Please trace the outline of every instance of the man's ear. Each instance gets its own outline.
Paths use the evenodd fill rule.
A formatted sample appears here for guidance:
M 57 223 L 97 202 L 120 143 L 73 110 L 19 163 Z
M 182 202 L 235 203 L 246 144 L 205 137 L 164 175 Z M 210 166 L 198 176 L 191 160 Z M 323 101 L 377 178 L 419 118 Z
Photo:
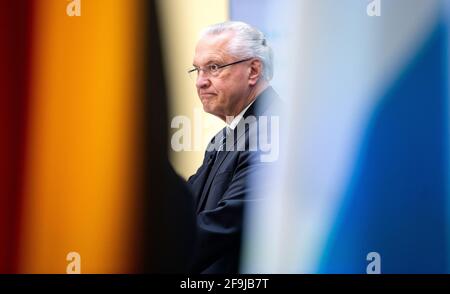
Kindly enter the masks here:
M 250 86 L 254 86 L 262 76 L 263 66 L 262 62 L 258 59 L 253 59 L 251 62 L 250 66 L 249 79 L 249 84 Z

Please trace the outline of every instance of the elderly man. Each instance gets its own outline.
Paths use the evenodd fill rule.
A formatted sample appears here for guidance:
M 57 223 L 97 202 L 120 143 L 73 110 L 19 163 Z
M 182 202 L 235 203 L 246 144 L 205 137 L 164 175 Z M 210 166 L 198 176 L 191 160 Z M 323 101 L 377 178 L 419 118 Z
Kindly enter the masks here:
M 260 160 L 259 150 L 250 150 L 248 146 L 257 133 L 251 131 L 252 124 L 245 126 L 247 118 L 254 117 L 256 123 L 261 116 L 271 116 L 277 113 L 279 99 L 274 91 L 269 85 L 273 73 L 272 52 L 263 34 L 258 30 L 242 22 L 226 22 L 208 27 L 203 31 L 196 47 L 193 66 L 189 73 L 194 76 L 198 95 L 203 105 L 204 111 L 214 115 L 225 121 L 227 125 L 210 143 L 207 149 L 203 163 L 196 173 L 189 178 L 188 182 L 195 197 L 197 213 L 197 244 L 192 271 L 200 273 L 238 273 L 243 214 L 244 207 L 260 198 L 257 188 L 249 182 L 250 177 L 254 180 L 269 164 Z

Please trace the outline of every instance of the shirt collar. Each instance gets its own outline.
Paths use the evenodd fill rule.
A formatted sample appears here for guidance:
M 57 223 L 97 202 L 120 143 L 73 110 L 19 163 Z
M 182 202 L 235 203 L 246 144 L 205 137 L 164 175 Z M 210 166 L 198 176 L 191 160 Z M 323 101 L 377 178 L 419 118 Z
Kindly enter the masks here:
M 248 109 L 255 101 L 257 99 L 255 99 L 248 105 L 236 116 L 234 118 L 231 122 L 232 123 L 227 124 L 227 126 L 229 129 L 234 130 L 239 122 L 241 120 L 245 113 Z

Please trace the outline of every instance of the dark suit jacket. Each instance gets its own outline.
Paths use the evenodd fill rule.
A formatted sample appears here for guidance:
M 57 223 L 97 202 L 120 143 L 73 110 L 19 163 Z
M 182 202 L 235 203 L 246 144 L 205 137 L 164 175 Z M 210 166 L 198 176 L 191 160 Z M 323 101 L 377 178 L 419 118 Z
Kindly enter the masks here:
M 262 162 L 259 156 L 261 152 L 248 150 L 238 151 L 235 147 L 234 151 L 224 151 L 218 153 L 214 150 L 205 152 L 205 157 L 202 165 L 188 181 L 196 201 L 197 217 L 197 239 L 193 265 L 191 271 L 195 273 L 238 273 L 243 214 L 244 208 L 260 198 L 255 186 L 248 183 L 250 177 L 255 179 L 268 169 L 271 164 Z M 256 99 L 246 112 L 234 132 L 234 146 L 248 146 L 250 138 L 256 134 L 249 131 L 250 127 L 245 130 L 245 135 L 236 133 L 246 118 L 251 115 L 258 119 L 262 116 L 278 115 L 280 100 L 272 88 L 268 86 Z

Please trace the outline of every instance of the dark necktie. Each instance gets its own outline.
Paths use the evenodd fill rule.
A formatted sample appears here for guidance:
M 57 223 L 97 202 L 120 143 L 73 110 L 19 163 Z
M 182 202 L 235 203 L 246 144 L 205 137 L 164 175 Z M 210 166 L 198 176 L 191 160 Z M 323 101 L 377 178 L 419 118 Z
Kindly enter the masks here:
M 215 157 L 214 162 L 215 164 L 215 162 L 221 153 L 222 152 L 225 150 L 226 150 L 226 144 L 227 136 L 229 133 L 231 129 L 227 127 L 226 127 L 222 133 L 222 137 L 219 142 L 217 150 L 215 153 Z
M 220 154 L 220 152 L 222 152 L 226 149 L 226 145 L 227 133 L 229 132 L 229 128 L 227 126 L 226 129 L 223 130 L 221 138 L 217 140 L 217 144 L 215 143 L 213 143 L 216 147 L 210 152 L 208 161 L 207 162 L 208 165 L 211 166 L 215 163 Z

